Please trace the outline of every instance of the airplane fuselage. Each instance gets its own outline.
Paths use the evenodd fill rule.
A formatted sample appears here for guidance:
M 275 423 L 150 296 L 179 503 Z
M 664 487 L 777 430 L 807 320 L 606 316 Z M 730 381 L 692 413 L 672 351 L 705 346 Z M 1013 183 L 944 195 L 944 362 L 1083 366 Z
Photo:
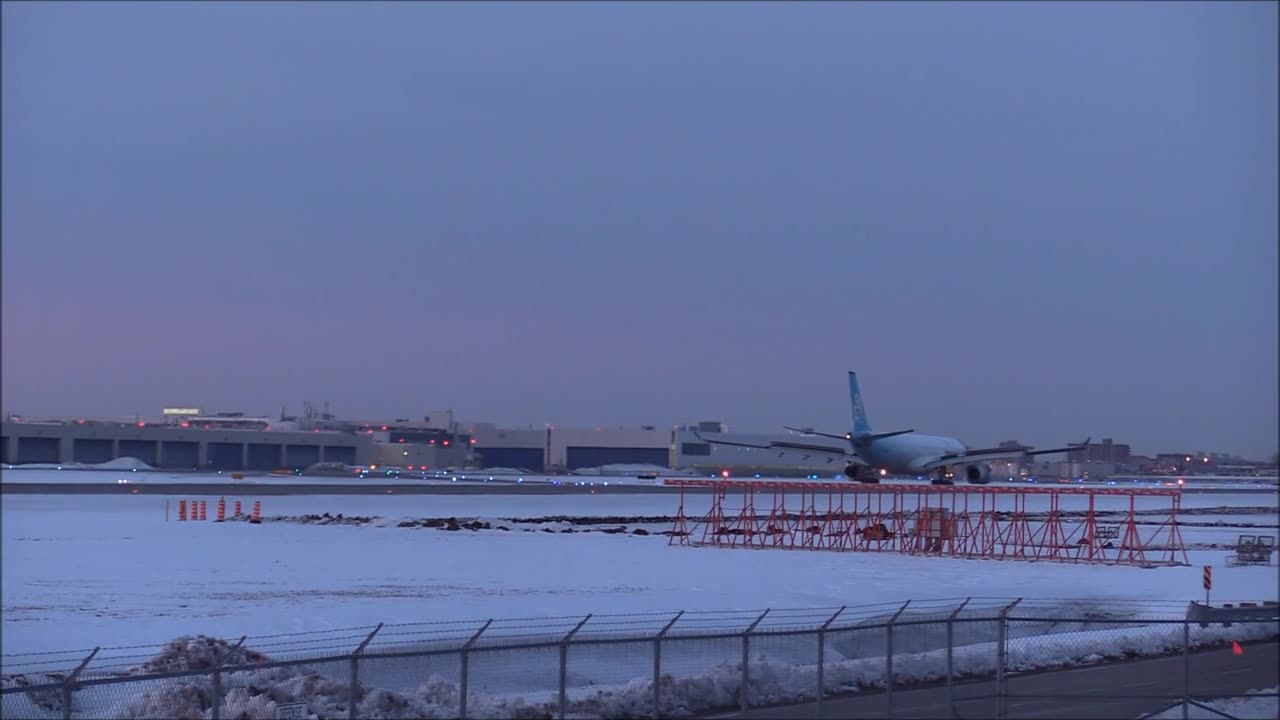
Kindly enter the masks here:
M 873 468 L 884 469 L 890 474 L 901 475 L 915 475 L 921 472 L 921 465 L 942 455 L 965 452 L 966 446 L 957 439 L 949 437 L 911 433 L 882 439 L 871 442 L 867 447 L 858 449 L 860 454 Z

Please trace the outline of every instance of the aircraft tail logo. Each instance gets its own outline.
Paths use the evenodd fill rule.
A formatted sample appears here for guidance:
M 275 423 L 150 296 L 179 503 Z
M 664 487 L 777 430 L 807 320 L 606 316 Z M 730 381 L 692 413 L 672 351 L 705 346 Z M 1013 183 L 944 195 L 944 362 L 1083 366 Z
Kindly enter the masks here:
M 852 429 L 854 436 L 865 436 L 873 434 L 867 417 L 855 372 L 849 371 L 849 385 L 852 411 L 853 425 Z

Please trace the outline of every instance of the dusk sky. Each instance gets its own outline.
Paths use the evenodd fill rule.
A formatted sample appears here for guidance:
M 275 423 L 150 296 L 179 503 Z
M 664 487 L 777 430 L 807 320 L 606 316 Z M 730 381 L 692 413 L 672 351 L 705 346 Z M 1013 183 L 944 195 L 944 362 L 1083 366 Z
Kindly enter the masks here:
M 639 426 L 722 419 L 734 430 L 774 431 L 787 422 L 843 431 L 851 425 L 845 371 L 857 369 L 873 428 L 950 433 L 975 446 L 1012 438 L 1040 446 L 1106 435 L 1142 453 L 1204 449 L 1267 458 L 1277 450 L 1277 125 L 1277 5 L 1273 3 L 622 4 L 22 3 L 3 4 L 3 411 L 31 415 L 154 415 L 171 404 L 268 414 L 327 399 L 343 417 L 412 417 L 451 407 L 459 418 L 510 425 Z

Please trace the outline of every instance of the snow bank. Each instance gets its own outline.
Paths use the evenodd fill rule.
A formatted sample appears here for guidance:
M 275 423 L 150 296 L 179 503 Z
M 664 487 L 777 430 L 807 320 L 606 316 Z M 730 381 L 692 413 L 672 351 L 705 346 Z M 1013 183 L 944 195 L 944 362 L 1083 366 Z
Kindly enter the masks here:
M 57 463 L 37 463 L 5 466 L 8 470 L 58 470 L 71 471 L 75 470 L 82 471 L 105 470 L 131 470 L 148 471 L 157 469 L 136 458 L 130 457 L 120 457 L 107 462 L 95 464 L 89 464 L 77 462 Z
M 278 703 L 305 702 L 313 718 L 345 718 L 350 689 L 345 661 L 326 664 L 333 674 L 325 674 L 308 665 L 223 673 L 221 683 L 225 693 L 220 713 L 223 718 L 272 718 Z M 1009 640 L 1008 669 L 1016 671 L 1090 664 L 1110 659 L 1163 654 L 1181 648 L 1183 625 L 1171 624 L 1065 633 Z M 742 691 L 740 663 L 724 660 L 699 672 L 676 676 L 665 674 L 660 679 L 661 716 L 678 718 L 737 705 Z M 361 684 L 357 714 L 372 719 L 457 717 L 459 709 L 459 683 L 424 671 L 420 684 L 404 692 Z M 206 718 L 212 717 L 212 685 L 208 676 L 163 681 L 111 710 L 110 717 L 133 719 L 151 717 Z M 622 684 L 572 688 L 566 709 L 570 717 L 638 718 L 652 716 L 653 679 L 647 675 Z M 749 667 L 748 699 L 752 705 L 806 701 L 816 697 L 817 666 L 780 663 L 763 652 L 754 652 Z M 524 695 L 468 694 L 468 713 L 475 717 L 522 719 L 553 716 L 557 710 L 552 686 L 543 691 Z M 145 674 L 159 668 L 203 668 L 215 653 L 240 652 L 236 659 L 251 666 L 263 656 L 206 638 L 178 638 L 158 656 L 129 674 Z M 824 683 L 827 692 L 852 692 L 886 685 L 884 657 L 844 659 L 834 652 L 826 662 Z M 947 669 L 944 649 L 894 655 L 894 684 L 909 684 L 941 679 Z M 1276 637 L 1280 627 L 1273 623 L 1230 627 L 1191 628 L 1191 642 L 1197 646 Z M 996 667 L 996 643 L 986 642 L 957 647 L 952 654 L 957 676 L 991 675 Z M 1244 701 L 1258 704 L 1223 710 L 1240 717 L 1275 717 L 1275 698 Z M 380 662 L 375 654 L 368 658 L 374 668 Z
M 183 672 L 194 670 L 210 670 L 219 665 L 246 665 L 265 662 L 268 657 L 255 651 L 234 645 L 222 639 L 201 635 L 194 637 L 185 636 L 174 639 L 163 647 L 160 653 L 127 674 L 138 675 Z
M 1229 716 L 1243 720 L 1269 720 L 1280 717 L 1280 696 L 1254 698 L 1230 698 L 1203 703 Z M 1182 703 L 1179 703 L 1157 714 L 1145 716 L 1149 720 L 1183 720 Z M 1223 716 L 1193 704 L 1189 706 L 1188 716 L 1189 720 L 1221 720 Z M 1280 693 L 1280 686 L 1267 689 L 1249 691 L 1249 695 L 1275 695 Z
M 570 471 L 570 475 L 595 476 L 630 476 L 654 474 L 660 477 L 701 477 L 702 474 L 686 470 L 669 468 L 661 466 L 645 464 L 611 464 L 590 468 L 581 468 Z

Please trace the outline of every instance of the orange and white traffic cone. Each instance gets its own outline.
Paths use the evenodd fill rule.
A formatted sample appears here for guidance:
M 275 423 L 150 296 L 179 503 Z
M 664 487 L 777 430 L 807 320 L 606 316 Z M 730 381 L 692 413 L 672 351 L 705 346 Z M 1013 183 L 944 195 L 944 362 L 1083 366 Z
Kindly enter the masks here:
M 255 499 L 254 503 L 252 515 L 250 522 L 254 524 L 259 524 L 261 521 L 260 511 L 261 509 L 261 502 Z
M 199 521 L 207 521 L 207 501 L 203 500 L 199 500 Z
M 225 498 L 220 498 L 217 505 L 216 522 L 224 522 L 226 518 L 226 507 Z
M 179 500 L 178 507 L 178 521 L 187 521 L 187 500 Z
M 242 510 L 241 501 L 234 501 L 234 517 L 242 517 Z

